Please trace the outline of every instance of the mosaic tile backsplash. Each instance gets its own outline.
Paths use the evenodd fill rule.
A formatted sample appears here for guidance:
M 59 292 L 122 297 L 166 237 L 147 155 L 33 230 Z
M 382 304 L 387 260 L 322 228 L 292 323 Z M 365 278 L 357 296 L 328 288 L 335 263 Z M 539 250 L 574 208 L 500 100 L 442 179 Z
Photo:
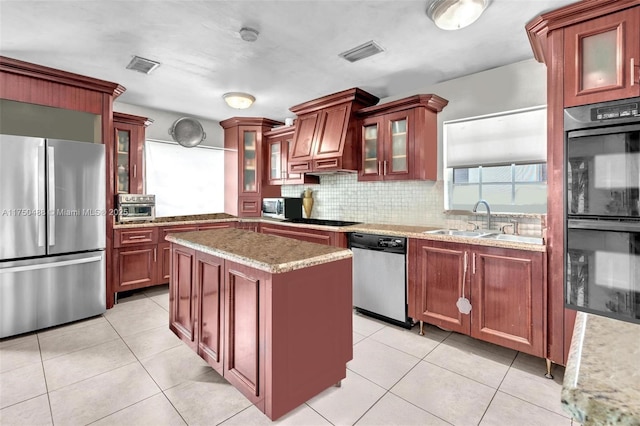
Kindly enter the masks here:
M 315 218 L 354 221 L 369 223 L 430 226 L 457 229 L 472 229 L 470 222 L 486 230 L 486 214 L 452 214 L 444 212 L 444 181 L 420 181 L 357 182 L 357 173 L 320 175 L 320 184 L 312 185 L 282 185 L 281 190 L 282 197 L 301 197 L 304 190 L 308 188 L 313 191 L 314 204 L 311 217 Z M 544 222 L 544 216 L 511 215 L 492 215 L 492 229 L 498 230 L 515 218 L 518 222 L 519 234 L 541 236 Z M 508 228 L 507 233 L 513 232 Z

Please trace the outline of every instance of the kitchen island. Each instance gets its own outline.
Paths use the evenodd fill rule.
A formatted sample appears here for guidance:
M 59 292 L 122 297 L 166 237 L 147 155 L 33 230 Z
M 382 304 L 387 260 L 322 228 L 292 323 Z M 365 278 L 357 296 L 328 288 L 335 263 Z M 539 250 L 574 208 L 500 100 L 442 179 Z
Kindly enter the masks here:
M 566 411 L 570 413 L 574 419 L 585 425 L 640 425 L 640 325 L 578 311 L 563 383 L 562 396 L 562 403 Z
M 353 358 L 352 337 L 352 254 L 349 250 L 231 228 L 169 234 L 166 238 L 171 244 L 170 299 L 170 329 L 271 419 L 275 420 L 332 385 L 337 385 L 346 375 L 346 363 Z

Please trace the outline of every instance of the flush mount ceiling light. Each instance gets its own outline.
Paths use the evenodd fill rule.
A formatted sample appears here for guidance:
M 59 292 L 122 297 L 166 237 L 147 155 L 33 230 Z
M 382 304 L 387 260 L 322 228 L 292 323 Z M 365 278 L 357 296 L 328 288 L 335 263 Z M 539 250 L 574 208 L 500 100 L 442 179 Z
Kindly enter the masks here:
M 249 94 L 240 92 L 230 92 L 224 94 L 223 98 L 228 105 L 233 108 L 238 109 L 245 109 L 250 107 L 253 103 L 256 98 Z
M 240 29 L 239 33 L 241 37 L 242 40 L 249 42 L 253 42 L 257 40 L 258 38 L 259 32 L 256 30 L 252 28 L 248 27 L 244 27 Z
M 128 69 L 134 70 L 145 74 L 149 74 L 159 66 L 161 66 L 159 62 L 154 61 L 137 56 L 134 56 L 130 62 L 126 67 Z
M 444 30 L 455 30 L 463 28 L 475 22 L 481 15 L 489 3 L 489 0 L 434 0 L 427 10 L 427 14 L 434 22 L 438 27 Z

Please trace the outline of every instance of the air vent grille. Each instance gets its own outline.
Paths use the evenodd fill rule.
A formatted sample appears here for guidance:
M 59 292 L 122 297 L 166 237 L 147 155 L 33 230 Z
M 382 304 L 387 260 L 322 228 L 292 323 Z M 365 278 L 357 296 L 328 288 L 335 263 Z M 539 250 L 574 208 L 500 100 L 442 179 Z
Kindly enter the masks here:
M 161 64 L 158 62 L 143 58 L 135 55 L 126 68 L 137 71 L 142 73 L 149 74 Z
M 385 50 L 380 46 L 376 42 L 372 40 L 363 44 L 344 52 L 340 53 L 339 56 L 345 59 L 350 62 L 355 62 L 374 55 L 382 52 Z

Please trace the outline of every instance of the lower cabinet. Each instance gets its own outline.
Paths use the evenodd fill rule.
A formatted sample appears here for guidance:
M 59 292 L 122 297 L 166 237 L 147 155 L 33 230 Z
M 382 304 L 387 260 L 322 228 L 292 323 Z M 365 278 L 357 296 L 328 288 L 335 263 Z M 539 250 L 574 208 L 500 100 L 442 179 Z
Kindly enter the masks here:
M 214 369 L 271 419 L 276 419 L 344 378 L 346 374 L 346 363 L 352 359 L 351 292 L 351 258 L 279 274 L 273 274 L 172 243 L 171 251 L 172 269 L 170 288 L 169 328 Z M 317 329 L 310 334 L 307 321 L 299 321 L 306 315 L 315 318 L 324 317 Z
M 114 264 L 113 284 L 112 289 L 114 293 L 168 283 L 170 274 L 170 244 L 165 241 L 165 236 L 170 233 L 187 232 L 191 231 L 231 227 L 235 226 L 235 221 L 186 225 L 176 225 L 130 228 L 123 228 L 114 230 L 114 248 L 113 252 Z
M 260 227 L 260 232 L 265 234 L 282 236 L 299 240 L 304 241 L 344 248 L 347 248 L 347 241 L 346 234 L 342 232 L 320 230 L 282 225 L 277 225 L 263 222 Z
M 545 253 L 540 252 L 414 239 L 410 239 L 409 254 L 410 258 L 409 287 L 409 314 L 412 318 L 496 344 L 541 357 L 546 355 L 546 344 L 545 273 L 544 269 Z M 470 301 L 471 311 L 467 314 L 461 312 L 456 303 L 463 297 Z

